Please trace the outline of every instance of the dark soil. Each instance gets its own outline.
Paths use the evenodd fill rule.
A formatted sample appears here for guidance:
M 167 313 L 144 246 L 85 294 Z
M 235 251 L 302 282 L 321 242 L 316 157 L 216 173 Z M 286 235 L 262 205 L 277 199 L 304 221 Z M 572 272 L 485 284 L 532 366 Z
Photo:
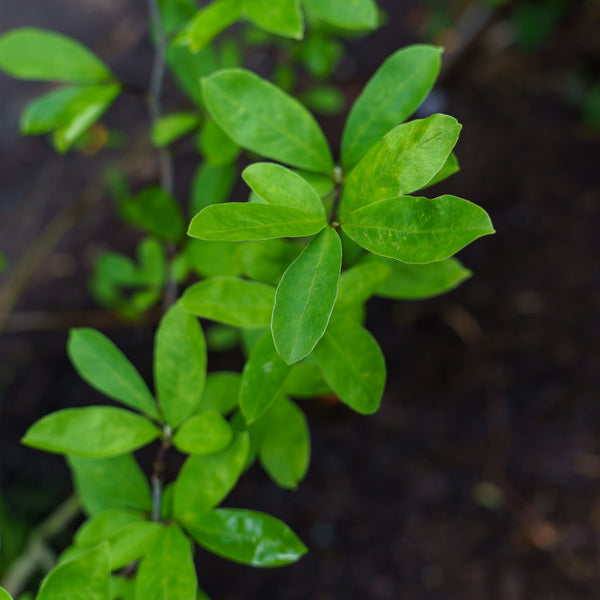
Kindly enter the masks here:
M 598 234 L 600 227 L 600 135 L 581 125 L 581 113 L 565 103 L 563 89 L 577 74 L 600 80 L 600 5 L 592 0 L 575 5 L 540 52 L 525 54 L 507 43 L 503 15 L 489 25 L 447 74 L 435 99 L 464 125 L 458 149 L 463 171 L 434 190 L 469 198 L 489 211 L 498 233 L 478 241 L 459 254 L 475 276 L 449 295 L 419 303 L 372 302 L 368 324 L 384 348 L 390 370 L 387 390 L 380 412 L 366 419 L 342 407 L 315 401 L 305 403 L 312 430 L 313 458 L 309 474 L 297 492 L 281 491 L 255 466 L 225 504 L 267 511 L 289 523 L 311 549 L 297 565 L 277 570 L 258 570 L 235 565 L 198 551 L 200 585 L 216 600 L 374 599 L 463 600 L 580 600 L 600 597 L 600 270 Z M 60 407 L 88 404 L 100 398 L 77 378 L 64 353 L 66 330 L 50 315 L 41 316 L 35 331 L 5 333 L 0 340 L 0 473 L 5 511 L 0 511 L 4 553 L 16 550 L 20 536 L 70 493 L 69 476 L 62 459 L 23 448 L 17 440 L 36 418 Z M 1 246 L 13 261 L 35 240 L 42 227 L 119 153 L 57 158 L 43 140 L 17 138 L 18 113 L 42 87 L 0 77 L 2 108 L 0 112 Z M 27 24 L 53 28 L 78 37 L 108 58 L 123 79 L 142 86 L 150 63 L 150 46 L 144 36 L 143 3 L 32 0 L 22 3 L 0 0 L 1 30 Z M 92 258 L 101 248 L 132 249 L 136 238 L 116 220 L 106 198 L 70 231 L 36 274 L 17 307 L 20 312 L 94 309 L 84 289 Z M 352 45 L 344 86 L 353 97 L 381 61 L 396 48 L 416 40 L 422 4 L 389 0 L 390 22 L 380 33 Z M 150 377 L 152 327 L 112 329 L 109 333 L 146 376 Z M 146 125 L 143 103 L 128 97 L 109 116 L 110 125 L 125 128 L 133 140 Z M 239 356 L 211 357 L 211 368 L 239 368 Z M 184 191 L 193 165 L 184 152 L 177 187 Z M 153 162 L 138 171 L 137 185 L 153 178 Z M 339 140 L 339 119 L 327 119 L 324 126 Z

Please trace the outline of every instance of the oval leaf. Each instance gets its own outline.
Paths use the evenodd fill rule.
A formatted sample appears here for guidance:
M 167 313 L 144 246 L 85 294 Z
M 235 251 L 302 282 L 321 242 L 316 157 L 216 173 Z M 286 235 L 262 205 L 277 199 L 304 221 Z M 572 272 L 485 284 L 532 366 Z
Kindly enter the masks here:
M 278 353 L 286 363 L 292 364 L 302 359 L 310 353 L 324 333 L 335 303 L 341 266 L 342 251 L 340 238 L 334 228 L 328 228 L 313 239 L 285 272 L 277 289 L 271 324 L 274 343 Z
M 374 0 L 304 0 L 304 5 L 313 15 L 330 24 L 344 29 L 357 30 L 374 29 L 378 23 L 378 8 Z
M 333 171 L 333 162 L 327 142 L 320 128 L 312 116 L 300 103 L 283 92 L 276 86 L 246 70 L 240 69 L 228 69 L 219 72 L 203 80 L 203 90 L 206 106 L 211 115 L 230 137 L 242 147 L 267 157 L 296 167 L 328 174 Z
M 10 31 L 0 37 L 0 68 L 13 77 L 30 80 L 67 82 L 81 84 L 101 83 L 111 78 L 112 74 L 104 64 L 91 52 L 78 42 L 66 36 L 51 31 L 34 28 L 23 28 Z
M 233 434 L 228 422 L 217 412 L 205 412 L 194 416 L 185 421 L 173 438 L 173 444 L 180 451 L 187 454 L 198 455 L 209 454 L 220 451 L 227 447 L 231 441 Z
M 352 213 L 342 225 L 344 232 L 357 243 L 371 252 L 407 263 L 420 264 L 438 261 L 446 259 L 477 238 L 494 233 L 490 218 L 484 210 L 476 205 L 458 197 L 446 195 L 432 200 L 427 198 L 406 196 L 379 201 Z
M 387 59 L 371 79 L 351 110 L 343 133 L 341 154 L 343 166 L 347 169 L 353 165 L 377 142 L 390 130 L 404 121 L 415 112 L 433 87 L 441 66 L 441 48 L 427 45 L 413 45 L 398 51 Z
M 138 372 L 121 351 L 105 336 L 96 330 L 87 328 L 78 328 L 70 331 L 67 349 L 70 360 L 81 377 L 90 385 L 107 396 L 130 407 L 141 411 L 153 418 L 160 418 L 153 396 Z
M 207 359 L 205 338 L 197 318 L 190 314 L 184 307 L 178 303 L 171 307 L 162 319 L 156 334 L 154 362 L 155 383 L 159 401 L 167 422 L 174 429 L 186 418 L 192 414 L 201 397 L 205 381 Z
M 299 0 L 270 0 L 266 2 L 263 0 L 242 0 L 242 9 L 244 16 L 256 25 L 267 32 L 299 40 L 303 39 L 304 31 L 304 23 Z
M 273 567 L 286 565 L 295 562 L 308 551 L 304 545 L 287 525 L 272 516 L 254 511 L 230 509 L 218 509 L 210 512 L 194 514 L 186 523 L 186 528 L 200 545 L 216 554 L 240 563 L 260 567 Z
M 326 380 L 342 401 L 354 410 L 362 414 L 372 414 L 378 409 L 385 385 L 386 373 L 385 361 L 380 348 L 369 332 L 356 322 L 346 318 L 336 317 L 331 322 L 324 336 L 315 349 L 314 354 Z
M 157 120 L 152 124 L 151 139 L 153 144 L 158 147 L 163 147 L 168 145 L 180 138 L 193 131 L 199 125 L 199 118 L 195 113 L 187 112 L 179 112 L 163 116 Z
M 247 281 L 239 278 L 222 276 L 211 278 L 191 286 L 186 290 L 181 300 L 184 307 L 192 313 L 202 317 L 237 327 L 255 328 L 269 325 L 274 302 L 275 290 L 271 285 Z
M 22 441 L 25 445 L 50 452 L 91 457 L 108 457 L 126 453 L 144 446 L 159 437 L 161 431 L 145 418 L 123 409 L 101 406 L 65 409 L 48 415 L 39 420 L 28 429 Z

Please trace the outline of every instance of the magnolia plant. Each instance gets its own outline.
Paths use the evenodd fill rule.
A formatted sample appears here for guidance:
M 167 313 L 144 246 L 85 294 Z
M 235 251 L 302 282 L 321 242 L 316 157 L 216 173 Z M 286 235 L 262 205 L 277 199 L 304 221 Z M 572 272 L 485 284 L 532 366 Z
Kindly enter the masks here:
M 387 375 L 381 348 L 364 326 L 365 304 L 372 296 L 405 300 L 431 297 L 452 289 L 471 275 L 452 255 L 471 242 L 494 231 L 485 210 L 454 195 L 427 198 L 421 191 L 458 171 L 454 149 L 461 127 L 453 117 L 440 114 L 408 121 L 431 91 L 440 68 L 441 48 L 419 44 L 397 51 L 384 62 L 352 106 L 343 131 L 340 156 L 335 158 L 319 125 L 304 105 L 279 87 L 236 64 L 224 69 L 213 38 L 241 18 L 271 33 L 299 40 L 304 36 L 304 17 L 298 0 L 215 0 L 200 10 L 189 0 L 150 1 L 157 54 L 149 104 L 153 121 L 150 137 L 164 159 L 161 184 L 132 195 L 117 175 L 110 184 L 122 217 L 148 234 L 138 247 L 138 262 L 115 253 L 104 256 L 91 284 L 96 296 L 131 318 L 155 304 L 167 291 L 167 306 L 154 339 L 154 384 L 151 390 L 134 366 L 106 336 L 90 328 L 72 329 L 67 348 L 73 366 L 87 383 L 121 405 L 68 408 L 47 415 L 31 426 L 23 438 L 24 445 L 66 456 L 86 519 L 38 591 L 37 599 L 191 600 L 207 597 L 199 588 L 194 563 L 194 544 L 230 560 L 253 566 L 276 567 L 296 562 L 307 550 L 294 531 L 272 515 L 244 509 L 219 507 L 245 471 L 257 461 L 278 486 L 294 490 L 310 465 L 310 437 L 306 419 L 297 400 L 333 393 L 354 412 L 371 415 L 380 405 Z M 84 143 L 86 134 L 124 88 L 101 60 L 73 39 L 39 29 L 18 29 L 0 36 L 0 68 L 14 77 L 64 83 L 28 105 L 20 122 L 24 135 L 49 133 L 59 153 Z M 373 0 L 303 0 L 306 16 L 317 31 L 363 31 L 378 26 L 378 10 Z M 204 161 L 193 179 L 190 224 L 172 193 L 168 145 L 194 134 Z M 199 318 L 240 340 L 247 359 L 243 372 L 207 372 L 207 342 Z M 160 111 L 161 72 L 166 62 L 194 106 L 190 111 L 163 115 Z M 236 159 L 243 149 L 255 160 L 240 174 L 250 190 L 247 201 L 227 202 L 236 173 Z M 157 454 L 150 476 L 144 473 L 132 453 L 151 443 Z M 172 482 L 164 479 L 172 448 L 188 457 Z M 201 279 L 188 286 L 191 272 Z

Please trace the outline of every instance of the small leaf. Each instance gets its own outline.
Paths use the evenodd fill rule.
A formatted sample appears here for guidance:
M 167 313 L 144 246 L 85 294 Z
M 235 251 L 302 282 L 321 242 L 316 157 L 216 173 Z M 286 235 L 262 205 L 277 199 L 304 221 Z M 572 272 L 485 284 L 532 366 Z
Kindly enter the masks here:
M 224 450 L 218 453 L 202 456 L 191 456 L 185 462 L 175 482 L 174 495 L 174 515 L 183 523 L 193 520 L 196 515 L 217 505 L 225 498 L 234 487 L 242 473 L 249 450 L 249 439 L 247 433 L 237 433 L 233 439 L 232 443 Z
M 213 72 L 219 67 L 213 46 L 208 46 L 197 52 L 192 52 L 188 47 L 179 45 L 172 41 L 167 48 L 166 60 L 170 70 L 173 74 L 178 87 L 199 107 L 203 106 L 202 90 L 200 82 L 201 78 L 206 76 Z
M 82 84 L 92 84 L 101 83 L 112 78 L 111 72 L 94 54 L 78 42 L 66 36 L 51 31 L 34 28 L 13 29 L 0 37 L 0 68 L 13 77 L 30 80 L 45 81 L 55 81 Z
M 173 444 L 180 452 L 193 455 L 201 455 L 210 454 L 221 451 L 228 446 L 231 441 L 233 433 L 227 421 L 218 412 L 204 412 L 195 415 L 185 421 L 174 435 L 173 440 Z
M 74 545 L 82 547 L 91 547 L 115 535 L 126 526 L 138 522 L 142 522 L 146 520 L 143 514 L 138 511 L 123 509 L 108 509 L 93 516 L 84 522 L 75 533 L 74 540 Z
M 299 40 L 303 39 L 304 31 L 304 24 L 299 0 L 270 0 L 266 2 L 263 0 L 242 0 L 242 8 L 244 16 L 256 25 L 267 32 Z
M 445 195 L 432 200 L 427 198 L 407 196 L 382 200 L 358 210 L 349 215 L 342 227 L 349 237 L 364 248 L 376 254 L 389 257 L 406 263 L 419 264 L 439 261 L 449 257 L 479 237 L 494 233 L 490 218 L 484 210 L 476 205 L 455 196 Z
M 340 238 L 335 230 L 329 227 L 313 239 L 285 272 L 277 289 L 273 311 L 271 327 L 275 346 L 280 356 L 289 364 L 297 362 L 309 354 L 323 334 L 325 330 L 335 303 L 341 266 L 342 252 Z
M 275 290 L 271 285 L 247 281 L 239 278 L 223 276 L 211 278 L 191 286 L 186 290 L 181 300 L 185 308 L 198 316 L 237 327 L 251 328 L 268 326 L 273 307 Z
M 46 577 L 42 583 L 36 600 L 62 600 L 67 598 L 71 600 L 110 600 L 110 558 L 108 544 L 105 542 L 74 558 L 55 567 Z
M 170 144 L 193 131 L 199 124 L 199 119 L 196 113 L 188 112 L 179 112 L 163 116 L 152 124 L 151 138 L 154 145 L 158 147 L 163 147 Z
M 213 241 L 192 239 L 186 247 L 186 253 L 190 267 L 198 274 L 203 277 L 210 277 L 222 275 L 238 276 L 242 271 L 240 246 L 237 242 L 223 241 Z
M 149 285 L 158 287 L 162 287 L 165 283 L 167 275 L 167 260 L 164 245 L 157 240 L 151 237 L 145 237 L 138 245 L 136 251 L 137 258 L 140 264 L 140 276 L 143 282 Z
M 330 174 L 333 170 L 333 161 L 326 139 L 312 115 L 297 101 L 272 84 L 249 71 L 241 69 L 225 69 L 203 80 L 203 92 L 206 106 L 211 115 L 235 142 L 242 147 L 272 159 L 303 169 Z
M 279 356 L 274 346 L 271 332 L 267 331 L 263 336 L 260 342 L 253 349 L 243 371 L 240 392 L 240 407 L 246 423 L 249 424 L 255 421 L 264 414 L 279 395 L 290 368 Z
M 274 284 L 278 284 L 284 272 L 292 261 L 296 259 L 302 249 L 300 245 L 281 239 L 246 242 L 241 245 L 240 254 L 244 274 L 254 280 Z
M 364 414 L 374 413 L 379 407 L 385 384 L 386 372 L 385 361 L 379 346 L 366 329 L 356 322 L 346 318 L 336 317 L 331 322 L 324 336 L 315 349 L 315 356 L 326 380 L 334 391 L 344 403 L 357 412 Z
M 182 32 L 176 37 L 175 42 L 178 44 L 188 46 L 193 52 L 197 52 L 206 46 L 218 35 L 234 23 L 241 15 L 240 0 L 213 0 L 212 2 L 197 12 L 195 17 L 191 20 Z
M 342 219 L 355 210 L 381 200 L 406 195 L 426 185 L 442 168 L 457 140 L 461 127 L 455 119 L 446 115 L 435 114 L 425 119 L 412 121 L 397 127 L 388 134 L 365 155 L 347 177 L 341 207 Z
M 304 545 L 287 525 L 272 516 L 259 512 L 235 509 L 218 509 L 213 511 L 192 514 L 184 526 L 199 544 L 214 553 L 239 563 L 260 567 L 273 567 L 286 565 L 295 562 L 308 551 Z
M 125 356 L 106 336 L 95 330 L 87 328 L 70 329 L 67 350 L 70 360 L 81 377 L 90 385 L 105 395 L 130 407 L 141 411 L 153 418 L 160 418 L 153 396 L 138 372 Z
M 311 88 L 302 93 L 299 97 L 303 104 L 316 113 L 321 115 L 330 116 L 336 115 L 343 111 L 346 101 L 344 93 L 338 88 L 332 85 L 319 85 Z
M 171 242 L 178 242 L 183 236 L 185 229 L 184 219 L 180 208 L 175 199 L 161 188 L 157 186 L 151 186 L 141 191 L 134 199 L 131 207 L 133 220 L 136 224 L 152 234 Z
M 354 304 L 360 304 L 366 302 L 386 280 L 390 273 L 390 267 L 382 262 L 372 261 L 357 265 L 343 272 L 340 278 L 338 292 L 338 297 L 336 303 L 336 309 Z
M 22 441 L 25 445 L 50 452 L 100 458 L 119 455 L 143 447 L 160 436 L 160 430 L 145 418 L 124 409 L 104 406 L 64 409 L 50 414 L 39 420 L 28 429 Z
M 237 174 L 236 168 L 232 165 L 220 166 L 215 166 L 203 164 L 196 170 L 192 182 L 189 212 L 190 216 L 194 216 L 204 208 L 209 205 L 216 204 L 226 201 L 229 197 L 233 188 Z
M 154 363 L 155 384 L 159 402 L 167 423 L 173 428 L 177 427 L 182 421 L 192 414 L 201 397 L 205 381 L 207 360 L 205 338 L 197 318 L 192 315 L 177 302 L 163 317 L 156 333 Z
M 366 30 L 376 28 L 378 23 L 378 8 L 374 0 L 304 0 L 305 7 L 316 17 L 330 24 L 344 29 L 355 30 Z
M 197 6 L 193 0 L 158 0 L 158 5 L 162 23 L 165 34 L 171 35 L 183 26 L 194 16 L 197 11 Z
M 303 237 L 315 234 L 326 226 L 327 222 L 324 215 L 320 216 L 285 206 L 281 206 L 265 204 L 230 202 L 230 203 L 208 206 L 192 219 L 188 232 L 189 236 L 207 240 L 218 240 L 237 241 L 260 240 L 288 237 Z
M 300 175 L 285 167 L 274 163 L 254 163 L 243 171 L 242 176 L 248 185 L 268 204 L 285 206 L 313 214 L 325 220 L 325 211 L 319 195 L 315 189 Z
M 229 164 L 235 161 L 240 153 L 240 148 L 221 128 L 215 121 L 208 120 L 202 129 L 199 137 L 200 149 L 208 165 L 220 166 Z
M 215 411 L 223 415 L 230 413 L 237 406 L 241 381 L 241 374 L 232 372 L 213 372 L 208 375 L 206 382 L 205 388 L 196 412 L 197 414 L 207 411 Z
M 192 548 L 190 543 L 179 527 L 171 526 L 162 530 L 152 545 L 138 568 L 136 579 L 135 600 L 196 600 L 197 587 L 197 577 L 193 559 Z
M 353 165 L 377 142 L 390 130 L 404 121 L 415 112 L 433 87 L 441 66 L 441 49 L 433 46 L 425 45 L 413 45 L 400 50 L 388 58 L 371 79 L 354 105 L 347 120 L 342 139 L 342 164 L 347 169 Z
M 151 491 L 146 477 L 132 455 L 126 454 L 114 457 L 99 459 L 74 456 L 68 456 L 67 461 L 73 473 L 74 481 L 74 486 L 87 514 L 95 514 L 108 509 L 138 509 L 146 512 L 150 512 L 152 505 Z

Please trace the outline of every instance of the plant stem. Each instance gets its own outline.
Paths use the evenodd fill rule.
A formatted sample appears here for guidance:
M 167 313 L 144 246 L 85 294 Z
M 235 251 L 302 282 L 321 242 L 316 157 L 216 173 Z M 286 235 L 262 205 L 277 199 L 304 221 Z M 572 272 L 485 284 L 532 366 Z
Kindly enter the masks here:
M 171 445 L 170 437 L 171 431 L 169 426 L 166 424 L 163 431 L 164 437 L 154 463 L 151 479 L 152 483 L 152 521 L 159 522 L 161 517 L 161 510 L 164 472 L 166 467 L 165 459 L 166 453 Z

